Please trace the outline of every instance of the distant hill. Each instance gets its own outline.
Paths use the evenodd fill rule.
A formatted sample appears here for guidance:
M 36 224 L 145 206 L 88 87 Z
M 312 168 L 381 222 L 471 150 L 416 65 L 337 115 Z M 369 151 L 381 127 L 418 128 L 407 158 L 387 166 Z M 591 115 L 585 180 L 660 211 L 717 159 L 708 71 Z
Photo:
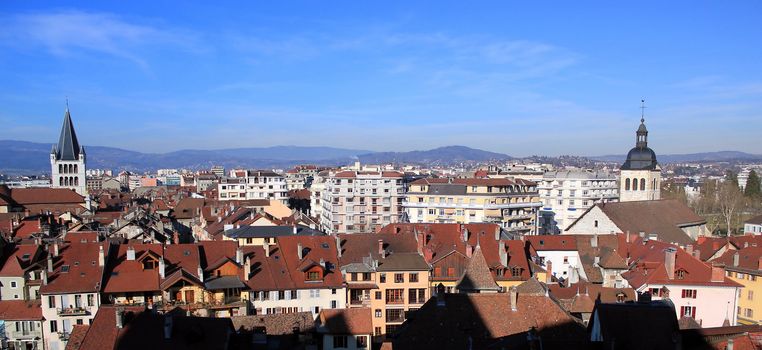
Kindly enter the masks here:
M 719 151 L 715 152 L 708 152 L 685 154 L 669 154 L 661 155 L 657 153 L 657 160 L 662 163 L 704 162 L 735 161 L 762 161 L 762 155 L 758 155 L 735 151 Z M 600 161 L 617 162 L 624 162 L 626 155 L 605 155 L 603 156 L 592 156 L 587 158 Z
M 360 155 L 359 158 L 362 163 L 397 163 L 420 164 L 455 164 L 465 162 L 480 162 L 492 160 L 508 160 L 513 158 L 508 155 L 470 148 L 465 146 L 447 146 L 430 150 L 422 151 L 398 152 L 380 152 Z
M 212 150 L 183 150 L 166 153 L 144 153 L 117 148 L 96 146 L 85 146 L 89 168 L 98 169 L 122 169 L 139 172 L 167 168 L 207 169 L 214 165 L 221 165 L 227 168 L 288 168 L 298 164 L 313 164 L 335 166 L 348 164 L 358 159 L 365 163 L 380 163 L 395 162 L 429 164 L 451 164 L 473 161 L 483 161 L 495 159 L 511 159 L 507 155 L 479 150 L 461 146 L 451 146 L 425 151 L 372 153 L 372 151 L 324 147 L 280 146 L 260 148 L 243 148 Z M 52 144 L 7 140 L 0 140 L 0 172 L 12 174 L 31 174 L 46 173 L 50 171 L 49 156 Z

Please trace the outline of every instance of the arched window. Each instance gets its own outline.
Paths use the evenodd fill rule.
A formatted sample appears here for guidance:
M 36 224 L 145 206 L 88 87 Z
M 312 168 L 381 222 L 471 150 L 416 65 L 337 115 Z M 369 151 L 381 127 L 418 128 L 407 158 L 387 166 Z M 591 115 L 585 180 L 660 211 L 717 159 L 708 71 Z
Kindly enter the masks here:
M 643 178 L 641 178 L 640 183 L 640 187 L 643 192 L 646 188 L 646 180 Z
M 74 167 L 73 171 L 74 173 L 78 173 L 78 165 L 75 164 Z
M 630 184 L 631 182 L 630 178 L 627 178 L 625 181 L 625 190 L 630 190 Z
M 652 190 L 656 190 L 657 188 L 657 182 L 655 178 L 652 181 Z
M 632 189 L 635 191 L 639 190 L 638 189 L 638 180 L 637 178 L 633 178 L 632 181 Z
M 69 181 L 68 177 L 65 177 L 64 180 L 64 186 L 68 186 L 69 185 Z
M 59 177 L 59 186 L 63 186 L 64 185 L 63 180 L 64 182 L 63 177 Z
M 59 169 L 59 174 L 63 172 L 63 168 L 61 164 L 60 163 L 58 167 Z
M 75 186 L 79 186 L 78 179 L 78 177 L 75 177 L 74 180 L 74 184 Z

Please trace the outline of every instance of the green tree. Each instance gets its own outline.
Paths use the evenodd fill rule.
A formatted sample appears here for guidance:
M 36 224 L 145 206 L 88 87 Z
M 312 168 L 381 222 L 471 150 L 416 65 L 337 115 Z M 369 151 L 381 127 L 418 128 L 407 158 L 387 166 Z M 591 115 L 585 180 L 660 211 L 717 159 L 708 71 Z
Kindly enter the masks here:
M 755 199 L 759 197 L 762 192 L 760 188 L 760 178 L 754 170 L 750 170 L 744 191 L 744 195 L 749 198 Z

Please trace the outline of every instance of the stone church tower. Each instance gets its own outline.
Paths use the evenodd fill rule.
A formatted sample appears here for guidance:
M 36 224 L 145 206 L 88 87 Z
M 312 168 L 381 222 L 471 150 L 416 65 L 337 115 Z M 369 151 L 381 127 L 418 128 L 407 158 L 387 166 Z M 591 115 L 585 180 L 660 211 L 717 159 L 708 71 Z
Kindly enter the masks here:
M 625 162 L 621 167 L 619 200 L 621 202 L 647 200 L 656 200 L 660 199 L 661 174 L 661 169 L 656 159 L 656 155 L 654 151 L 648 147 L 647 142 L 648 131 L 644 123 L 644 118 L 642 114 L 641 119 L 641 123 L 636 133 L 636 146 L 629 151 Z M 642 109 L 646 107 L 641 106 Z
M 72 189 L 82 196 L 86 196 L 86 168 L 85 164 L 86 158 L 84 147 L 80 146 L 78 142 L 71 118 L 67 101 L 67 105 L 58 144 L 53 146 L 50 156 L 51 168 L 51 180 L 53 188 L 67 188 Z

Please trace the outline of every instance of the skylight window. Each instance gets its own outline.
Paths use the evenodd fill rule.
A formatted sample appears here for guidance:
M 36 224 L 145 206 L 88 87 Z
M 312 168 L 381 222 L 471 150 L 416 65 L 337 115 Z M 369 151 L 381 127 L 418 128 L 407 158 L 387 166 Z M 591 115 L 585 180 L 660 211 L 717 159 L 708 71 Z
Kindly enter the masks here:
M 61 269 L 61 272 L 66 273 L 68 273 L 70 269 L 70 266 L 68 265 L 63 265 Z

